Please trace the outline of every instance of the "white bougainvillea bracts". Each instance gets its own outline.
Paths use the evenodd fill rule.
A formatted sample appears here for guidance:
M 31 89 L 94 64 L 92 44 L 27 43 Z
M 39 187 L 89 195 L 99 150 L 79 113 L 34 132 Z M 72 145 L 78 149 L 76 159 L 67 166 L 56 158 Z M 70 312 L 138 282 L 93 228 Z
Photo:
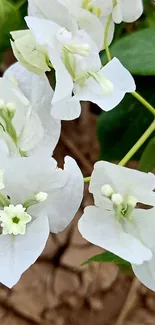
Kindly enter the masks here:
M 19 279 L 21 275 L 30 265 L 34 263 L 43 250 L 45 246 L 50 231 L 55 233 L 63 230 L 70 223 L 79 207 L 83 194 L 83 177 L 75 161 L 69 157 L 65 158 L 64 170 L 58 169 L 56 161 L 48 155 L 44 156 L 45 152 L 42 151 L 34 156 L 26 158 L 10 158 L 2 151 L 0 155 L 0 168 L 3 172 L 3 179 L 1 179 L 1 185 L 3 182 L 3 188 L 0 192 L 0 223 L 2 230 L 0 237 L 1 248 L 0 253 L 0 261 L 1 265 L 0 274 L 0 282 L 11 288 Z
M 153 190 L 155 187 L 155 177 L 152 173 L 148 174 L 122 167 L 106 162 L 96 162 L 91 179 L 89 191 L 94 195 L 95 206 L 86 207 L 83 215 L 78 224 L 79 230 L 83 237 L 94 244 L 102 247 L 130 262 L 136 264 L 142 264 L 144 261 L 151 260 L 152 256 L 152 252 L 143 241 L 141 237 L 141 232 L 136 231 L 140 236 L 134 235 L 134 228 L 137 229 L 137 224 L 136 219 L 140 210 L 136 209 L 137 202 L 141 202 L 150 205 L 155 204 L 155 194 Z M 148 228 L 153 226 L 148 224 Z M 145 227 L 143 231 L 145 234 Z

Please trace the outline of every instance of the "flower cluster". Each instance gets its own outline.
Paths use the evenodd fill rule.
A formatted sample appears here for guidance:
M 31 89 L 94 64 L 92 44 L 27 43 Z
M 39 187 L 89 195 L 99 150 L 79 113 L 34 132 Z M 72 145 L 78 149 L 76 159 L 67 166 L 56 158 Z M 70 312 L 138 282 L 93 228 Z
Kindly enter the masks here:
M 64 170 L 59 168 L 55 159 L 51 157 L 59 140 L 61 131 L 61 120 L 72 120 L 78 118 L 81 112 L 80 101 L 89 101 L 98 105 L 101 109 L 108 111 L 114 109 L 122 100 L 126 93 L 133 93 L 136 89 L 135 81 L 129 71 L 115 57 L 103 67 L 100 56 L 101 51 L 108 48 L 114 37 L 115 24 L 132 22 L 139 18 L 143 12 L 142 0 L 28 0 L 28 15 L 25 19 L 27 26 L 27 30 L 11 31 L 11 43 L 14 54 L 18 61 L 8 69 L 0 80 L 0 219 L 1 233 L 0 238 L 1 246 L 0 261 L 2 266 L 0 270 L 0 282 L 10 287 L 17 283 L 24 271 L 37 259 L 44 249 L 50 232 L 56 233 L 65 229 L 74 217 L 82 201 L 84 182 L 82 174 L 75 160 L 70 157 L 65 158 Z M 78 225 L 79 230 L 83 237 L 92 243 L 112 252 L 131 263 L 133 270 L 139 279 L 150 288 L 155 289 L 154 263 L 155 255 L 154 231 L 155 227 L 155 177 L 152 173 L 147 174 L 102 161 L 96 163 L 91 177 L 89 191 L 93 194 L 95 205 L 86 207 Z M 149 206 L 147 210 L 136 207 L 138 202 Z M 51 80 L 54 73 L 55 78 Z

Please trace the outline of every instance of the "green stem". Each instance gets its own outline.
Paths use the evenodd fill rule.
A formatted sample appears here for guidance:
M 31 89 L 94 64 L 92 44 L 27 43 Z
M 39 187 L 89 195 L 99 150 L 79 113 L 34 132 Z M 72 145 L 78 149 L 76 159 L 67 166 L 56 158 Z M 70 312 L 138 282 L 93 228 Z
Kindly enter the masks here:
M 111 55 L 110 53 L 108 41 L 109 35 L 109 31 L 110 25 L 112 21 L 112 14 L 111 14 L 108 19 L 105 31 L 104 45 L 108 61 L 111 61 L 112 57 L 111 59 Z
M 146 131 L 137 142 L 126 155 L 120 162 L 119 165 L 122 166 L 126 165 L 126 164 L 133 156 L 146 141 L 149 137 L 155 130 L 155 119 Z
M 146 107 L 155 117 L 155 108 L 144 99 L 141 95 L 136 92 L 132 92 L 134 93 L 131 93 L 134 97 Z

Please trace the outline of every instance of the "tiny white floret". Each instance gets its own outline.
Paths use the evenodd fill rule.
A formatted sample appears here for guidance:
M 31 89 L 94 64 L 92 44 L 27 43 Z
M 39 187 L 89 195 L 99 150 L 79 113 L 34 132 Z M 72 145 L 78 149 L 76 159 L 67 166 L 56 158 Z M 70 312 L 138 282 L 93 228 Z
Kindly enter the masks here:
M 31 217 L 27 212 L 25 212 L 26 209 L 20 204 L 18 204 L 15 206 L 11 204 L 8 206 L 4 207 L 4 210 L 1 210 L 0 213 L 0 219 L 2 230 L 2 234 L 5 235 L 9 234 L 18 235 L 24 235 L 26 230 L 26 224 L 30 222 L 32 218 Z
M 112 196 L 112 199 L 111 199 L 113 203 L 117 206 L 122 204 L 123 203 L 123 199 L 122 195 L 118 193 L 114 193 Z

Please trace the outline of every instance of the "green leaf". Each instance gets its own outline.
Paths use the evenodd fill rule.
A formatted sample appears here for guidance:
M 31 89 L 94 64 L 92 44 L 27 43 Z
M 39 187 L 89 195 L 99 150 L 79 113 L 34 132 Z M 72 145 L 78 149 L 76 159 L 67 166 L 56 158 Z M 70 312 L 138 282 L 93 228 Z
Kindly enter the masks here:
M 130 265 L 131 264 L 126 261 L 122 259 L 114 254 L 110 252 L 107 251 L 98 255 L 94 256 L 83 263 L 82 265 L 88 264 L 94 262 L 112 262 L 118 264 L 130 266 Z
M 152 172 L 155 168 L 155 137 L 151 139 L 148 144 L 145 150 L 142 155 L 141 159 L 140 160 L 139 166 L 139 170 L 146 172 Z
M 149 127 L 153 120 L 153 115 L 140 103 L 131 95 L 131 94 L 127 94 L 121 103 L 117 107 L 112 110 L 108 112 L 102 112 L 98 120 L 97 125 L 97 133 L 100 145 L 100 159 L 106 160 L 110 161 L 121 160 Z M 141 77 L 139 82 L 137 78 L 137 83 L 140 84 L 140 89 L 149 87 L 143 91 L 141 89 L 141 94 L 153 105 L 155 105 L 155 96 L 154 87 L 152 88 L 150 87 L 151 83 L 153 85 L 155 81 L 153 76 L 152 78 L 145 77 Z M 149 140 L 139 149 L 139 150 L 132 159 L 139 160 Z M 155 136 L 154 132 L 151 137 Z
M 155 28 L 147 28 L 131 34 L 120 39 L 114 42 L 110 48 L 111 55 L 117 57 L 126 68 L 134 75 L 155 75 Z M 105 65 L 107 62 L 107 58 L 104 50 L 101 54 L 102 65 Z

